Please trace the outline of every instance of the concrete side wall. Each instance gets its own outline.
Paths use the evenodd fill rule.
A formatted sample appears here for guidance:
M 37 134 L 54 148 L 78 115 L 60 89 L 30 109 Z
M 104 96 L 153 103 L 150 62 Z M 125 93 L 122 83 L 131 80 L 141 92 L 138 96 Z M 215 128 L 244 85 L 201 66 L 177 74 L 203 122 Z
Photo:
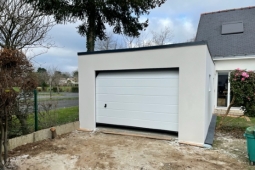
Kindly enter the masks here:
M 204 123 L 205 127 L 204 128 L 208 130 L 211 120 L 213 112 L 214 112 L 214 106 L 215 88 L 214 84 L 215 78 L 215 66 L 208 50 L 206 52 L 206 73 L 205 78 L 206 82 L 205 95 L 205 118 Z M 205 131 L 205 135 L 207 135 L 207 132 L 209 131 Z
M 10 139 L 8 141 L 9 150 L 11 150 L 19 146 L 39 141 L 46 139 L 48 139 L 52 137 L 52 132 L 51 134 L 50 128 L 46 129 L 45 129 L 35 132 L 34 133 L 22 136 Z M 73 122 L 67 124 L 55 127 L 56 129 L 57 135 L 60 135 L 71 132 L 79 128 L 80 125 L 79 122 Z
M 205 111 L 206 107 L 205 100 L 205 95 L 206 83 L 205 79 L 206 65 L 206 52 L 208 50 L 206 45 L 199 45 L 195 46 L 191 46 L 171 48 L 135 51 L 109 53 L 86 55 L 81 55 L 78 57 L 79 71 L 80 72 L 79 77 L 79 108 L 80 128 L 93 130 L 96 128 L 95 113 L 95 74 L 97 71 L 116 70 L 150 69 L 153 68 L 179 68 L 179 141 L 183 141 L 203 144 L 206 136 L 207 129 L 205 129 Z

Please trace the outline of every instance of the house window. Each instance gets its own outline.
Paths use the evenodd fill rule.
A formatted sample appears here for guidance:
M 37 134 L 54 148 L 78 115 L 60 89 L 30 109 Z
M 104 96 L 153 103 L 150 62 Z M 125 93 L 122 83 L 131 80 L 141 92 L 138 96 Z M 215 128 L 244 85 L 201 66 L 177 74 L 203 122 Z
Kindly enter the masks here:
M 227 72 L 223 72 L 225 73 L 218 73 L 218 80 L 217 101 L 217 106 L 222 107 L 227 107 L 228 103 L 228 77 L 229 73 Z
M 233 95 L 231 91 L 231 84 L 228 80 L 230 75 L 230 72 L 219 72 L 218 75 L 218 79 L 217 96 L 217 106 L 220 107 L 225 107 L 229 106 L 230 103 L 233 97 Z M 231 107 L 240 107 L 240 105 L 234 105 Z
M 222 30 L 221 34 L 223 35 L 230 34 L 235 34 L 242 33 L 244 32 L 244 28 L 243 23 L 242 21 L 236 21 L 238 22 L 233 22 L 223 23 L 222 26 Z

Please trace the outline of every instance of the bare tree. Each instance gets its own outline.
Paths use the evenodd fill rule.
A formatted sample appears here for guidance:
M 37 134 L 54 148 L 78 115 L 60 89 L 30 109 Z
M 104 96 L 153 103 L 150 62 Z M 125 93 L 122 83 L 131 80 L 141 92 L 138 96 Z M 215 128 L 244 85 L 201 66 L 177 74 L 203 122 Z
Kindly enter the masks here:
M 137 43 L 136 40 L 137 42 L 137 37 L 133 37 L 125 36 L 123 34 L 123 38 L 126 45 L 126 48 L 133 48 L 137 47 Z
M 154 31 L 150 31 L 150 33 L 142 32 L 141 32 L 139 37 L 133 37 L 123 36 L 123 38 L 127 48 L 133 48 L 150 46 L 159 45 L 164 45 L 170 43 L 173 37 L 173 34 L 171 28 L 168 26 L 166 26 L 158 32 Z
M 105 40 L 97 40 L 95 45 L 96 51 L 109 50 L 113 50 L 121 48 L 122 46 L 120 42 L 117 38 L 115 38 L 113 34 L 108 32 L 106 36 L 107 36 Z
M 50 16 L 47 16 L 35 9 L 32 5 L 28 4 L 23 0 L 0 0 L 0 47 L 10 49 L 19 49 L 39 47 L 44 47 L 48 48 L 54 45 L 50 42 L 50 38 L 47 34 L 49 30 L 53 27 L 54 23 Z
M 173 35 L 171 28 L 168 26 L 166 26 L 158 32 L 155 31 L 151 31 L 152 35 L 152 39 L 151 41 L 153 45 L 164 45 L 168 43 L 170 43 L 171 39 L 172 41 Z
M 142 47 L 151 46 L 152 44 L 151 45 L 151 40 L 148 39 L 148 34 L 144 33 L 146 32 L 141 32 L 139 37 L 133 37 L 123 36 L 123 38 L 127 48 L 135 48 Z
M 61 72 L 58 71 L 57 68 L 58 67 L 52 66 L 48 68 L 47 71 L 49 80 L 47 81 L 49 81 L 50 89 L 50 98 L 52 98 L 52 87 L 54 86 L 58 87 L 57 88 L 59 94 L 59 81 L 61 77 Z
M 194 36 L 186 41 L 187 42 L 194 42 L 196 38 L 195 34 Z

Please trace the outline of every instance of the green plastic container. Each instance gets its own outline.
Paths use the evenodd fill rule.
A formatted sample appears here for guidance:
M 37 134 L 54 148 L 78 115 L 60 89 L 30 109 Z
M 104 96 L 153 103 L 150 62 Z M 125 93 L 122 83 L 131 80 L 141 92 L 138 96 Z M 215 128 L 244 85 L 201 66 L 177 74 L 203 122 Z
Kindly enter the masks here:
M 246 137 L 247 143 L 247 149 L 248 155 L 250 162 L 251 165 L 254 165 L 255 163 L 255 126 L 251 127 L 248 127 L 245 132 L 244 136 Z

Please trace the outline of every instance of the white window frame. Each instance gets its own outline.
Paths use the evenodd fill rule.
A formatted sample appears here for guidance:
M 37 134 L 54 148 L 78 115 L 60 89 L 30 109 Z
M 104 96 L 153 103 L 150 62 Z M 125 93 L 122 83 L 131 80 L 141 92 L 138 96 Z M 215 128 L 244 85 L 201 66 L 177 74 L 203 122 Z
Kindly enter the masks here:
M 227 100 L 227 106 L 218 106 L 218 101 L 217 103 L 218 97 L 218 79 L 219 73 L 228 73 L 228 77 L 230 77 L 230 72 L 232 71 L 228 70 L 223 70 L 225 71 L 217 71 L 216 74 L 215 88 L 216 86 L 215 91 L 215 96 L 216 94 L 215 100 L 215 104 L 216 108 L 227 108 L 229 106 L 230 102 L 230 83 L 228 80 L 228 85 Z

